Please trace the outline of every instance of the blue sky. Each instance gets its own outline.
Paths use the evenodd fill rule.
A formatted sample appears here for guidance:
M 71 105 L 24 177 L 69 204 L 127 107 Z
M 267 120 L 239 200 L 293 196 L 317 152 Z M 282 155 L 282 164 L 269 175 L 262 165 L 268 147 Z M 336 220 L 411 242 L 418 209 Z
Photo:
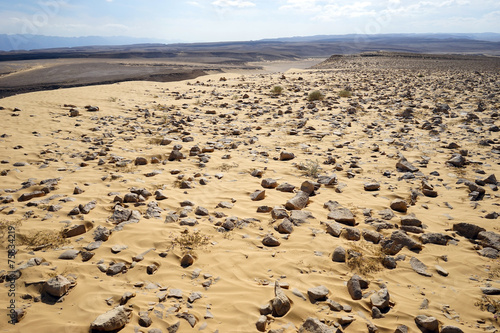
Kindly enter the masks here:
M 447 0 L 437 1 L 403 0 L 358 1 L 354 0 L 185 0 L 168 1 L 162 0 L 42 0 L 38 1 L 26 0 L 4 1 L 0 3 L 0 33 L 28 33 L 55 36 L 87 36 L 91 35 L 144 37 L 189 42 L 241 40 L 253 40 L 266 38 L 328 34 L 345 34 L 463 32 L 500 32 L 500 0 Z

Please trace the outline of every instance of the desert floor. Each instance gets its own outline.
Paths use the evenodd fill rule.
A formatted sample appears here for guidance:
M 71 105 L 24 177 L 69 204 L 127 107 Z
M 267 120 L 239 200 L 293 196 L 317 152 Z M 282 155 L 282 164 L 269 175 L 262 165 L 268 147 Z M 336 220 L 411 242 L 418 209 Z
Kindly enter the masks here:
M 370 62 L 355 65 L 351 62 L 317 69 L 289 69 L 277 64 L 283 72 L 221 73 L 178 82 L 131 82 L 28 93 L 0 99 L 0 181 L 0 214 L 2 241 L 0 252 L 0 332 L 88 332 L 97 317 L 123 304 L 120 314 L 127 320 L 121 332 L 147 332 L 155 328 L 165 332 L 297 332 L 313 332 L 311 322 L 324 332 L 393 332 L 404 324 L 410 332 L 459 332 L 496 332 L 499 328 L 495 313 L 500 310 L 500 279 L 498 219 L 500 199 L 496 177 L 500 176 L 499 108 L 500 76 L 498 69 L 416 68 L 386 68 Z M 9 324 L 9 305 L 15 303 L 17 324 Z M 318 89 L 324 99 L 309 102 L 308 95 Z M 352 296 L 357 283 L 363 287 L 361 300 Z M 15 252 L 9 257 L 9 240 Z

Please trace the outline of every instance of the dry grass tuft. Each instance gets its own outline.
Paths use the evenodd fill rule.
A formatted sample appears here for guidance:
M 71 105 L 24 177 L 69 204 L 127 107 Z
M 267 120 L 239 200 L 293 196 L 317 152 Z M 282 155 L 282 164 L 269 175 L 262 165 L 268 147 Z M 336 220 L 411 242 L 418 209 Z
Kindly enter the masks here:
M 62 229 L 58 231 L 52 230 L 47 230 L 32 232 L 28 234 L 17 234 L 17 240 L 19 245 L 26 245 L 30 249 L 34 250 L 49 249 L 57 248 L 65 245 L 70 242 L 64 237 L 63 229 Z
M 376 272 L 382 270 L 382 265 L 381 263 L 384 255 L 383 254 L 380 247 L 368 242 L 361 241 L 352 244 L 350 249 L 347 250 L 347 258 L 346 263 L 350 270 L 360 274 L 365 275 Z
M 172 249 L 177 247 L 184 253 L 190 252 L 200 248 L 203 248 L 209 245 L 211 237 L 206 235 L 203 235 L 200 230 L 195 231 L 191 232 L 186 228 L 180 235 L 173 238 L 172 241 Z
M 325 95 L 321 92 L 318 90 L 316 90 L 309 93 L 308 97 L 308 101 L 312 102 L 313 101 L 320 101 L 324 99 L 325 97 Z

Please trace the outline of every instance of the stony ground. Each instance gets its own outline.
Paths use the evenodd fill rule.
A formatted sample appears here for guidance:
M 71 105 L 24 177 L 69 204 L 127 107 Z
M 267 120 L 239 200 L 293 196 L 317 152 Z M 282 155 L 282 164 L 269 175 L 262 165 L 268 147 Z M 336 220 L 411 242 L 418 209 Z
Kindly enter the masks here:
M 2 295 L 15 284 L 16 294 L 15 326 L 6 323 L 8 300 L 2 296 L 2 330 L 78 331 L 171 332 L 207 331 L 212 332 L 485 332 L 497 332 L 496 314 L 500 309 L 499 237 L 497 219 L 500 213 L 497 175 L 500 171 L 499 72 L 472 68 L 460 70 L 428 67 L 389 69 L 370 63 L 332 65 L 331 61 L 321 69 L 270 74 L 220 75 L 175 83 L 124 83 L 16 96 L 0 100 L 2 106 L 0 215 L 4 244 L 9 245 L 10 230 L 15 230 L 15 254 L 2 245 L 1 264 Z M 15 267 L 8 268 L 9 256 L 15 261 Z

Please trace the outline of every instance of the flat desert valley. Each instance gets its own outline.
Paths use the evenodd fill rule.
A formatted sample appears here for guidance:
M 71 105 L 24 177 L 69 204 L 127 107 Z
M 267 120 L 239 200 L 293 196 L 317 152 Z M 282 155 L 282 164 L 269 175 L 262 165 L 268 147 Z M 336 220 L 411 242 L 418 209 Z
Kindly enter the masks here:
M 380 53 L 332 57 L 320 63 L 267 63 L 270 69 L 241 68 L 174 82 L 133 81 L 23 93 L 0 99 L 0 237 L 0 332 L 7 332 L 253 332 L 498 332 L 500 308 L 500 230 L 498 226 L 500 211 L 500 96 L 500 61 L 493 57 L 451 56 L 414 56 Z

